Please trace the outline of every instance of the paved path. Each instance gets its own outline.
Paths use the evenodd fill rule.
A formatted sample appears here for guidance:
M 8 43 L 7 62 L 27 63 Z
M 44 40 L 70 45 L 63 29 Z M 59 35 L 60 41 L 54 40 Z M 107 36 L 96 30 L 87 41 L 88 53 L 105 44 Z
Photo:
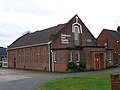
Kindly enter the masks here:
M 43 83 L 49 80 L 59 78 L 74 76 L 79 76 L 91 74 L 101 73 L 108 72 L 120 72 L 120 68 L 116 68 L 114 69 L 103 70 L 97 71 L 82 72 L 74 73 L 69 73 L 65 74 L 59 73 L 54 73 L 44 72 L 36 71 L 22 70 L 6 69 L 0 69 L 0 90 L 38 90 L 38 86 Z

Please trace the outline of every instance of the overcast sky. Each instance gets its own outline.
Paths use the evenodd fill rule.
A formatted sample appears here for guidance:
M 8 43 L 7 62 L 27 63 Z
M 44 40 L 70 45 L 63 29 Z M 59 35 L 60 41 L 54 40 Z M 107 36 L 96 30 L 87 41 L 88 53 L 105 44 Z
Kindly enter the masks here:
M 117 26 L 120 25 L 120 0 L 0 0 L 0 46 L 6 47 L 8 46 L 19 37 L 26 31 L 30 31 L 33 32 L 37 30 L 41 30 L 47 28 L 68 22 L 75 14 L 77 14 L 85 24 L 94 36 L 97 37 L 104 27 L 105 28 L 115 30 L 116 30 Z

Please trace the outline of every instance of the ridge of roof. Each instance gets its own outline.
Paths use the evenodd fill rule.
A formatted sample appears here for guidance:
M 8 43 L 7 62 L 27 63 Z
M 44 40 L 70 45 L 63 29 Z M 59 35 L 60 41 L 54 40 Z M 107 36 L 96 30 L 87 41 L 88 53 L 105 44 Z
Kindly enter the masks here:
M 104 29 L 102 29 L 106 31 L 113 37 L 118 41 L 120 42 L 120 32 L 115 31 L 115 30 Z
M 117 32 L 117 31 L 109 29 L 102 29 L 106 31 Z

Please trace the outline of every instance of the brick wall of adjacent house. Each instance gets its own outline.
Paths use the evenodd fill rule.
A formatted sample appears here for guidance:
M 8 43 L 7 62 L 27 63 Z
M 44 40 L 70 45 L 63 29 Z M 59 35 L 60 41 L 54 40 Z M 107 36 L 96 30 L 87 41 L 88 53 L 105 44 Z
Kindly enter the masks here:
M 120 90 L 120 79 L 119 74 L 115 75 L 111 75 L 111 90 Z
M 118 44 L 116 39 L 114 38 L 109 34 L 107 33 L 109 32 L 103 31 L 101 35 L 98 37 L 97 42 L 98 40 L 98 45 L 101 45 L 99 46 L 103 45 L 102 46 L 106 44 L 104 43 L 106 43 L 108 39 L 108 48 L 113 49 L 113 60 L 114 62 L 112 63 L 116 63 L 114 64 L 119 63 L 120 63 L 120 59 L 119 61 L 120 57 L 120 44 Z
M 30 49 L 31 47 L 18 49 L 13 50 L 9 50 L 8 53 L 9 53 L 8 56 L 8 67 L 10 68 L 14 68 L 14 59 L 16 59 L 16 68 L 25 69 L 34 69 L 47 71 L 49 70 L 48 65 L 49 67 L 48 59 L 48 55 L 49 57 L 48 52 L 48 46 L 46 45 L 42 46 L 40 46 L 32 47 L 32 57 L 31 59 L 30 54 Z M 34 48 L 37 48 L 37 51 L 35 51 L 36 49 Z M 18 52 L 19 49 L 19 54 Z M 28 50 L 27 52 L 25 51 Z

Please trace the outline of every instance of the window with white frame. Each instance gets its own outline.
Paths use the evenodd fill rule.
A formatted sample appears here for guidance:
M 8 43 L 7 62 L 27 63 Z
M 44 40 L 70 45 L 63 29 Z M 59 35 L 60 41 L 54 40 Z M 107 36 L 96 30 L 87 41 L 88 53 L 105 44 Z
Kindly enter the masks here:
M 76 24 L 74 27 L 74 45 L 77 46 L 78 46 L 80 42 L 79 41 L 79 28 Z
M 108 48 L 108 43 L 104 43 L 105 48 Z
M 74 44 L 75 46 L 79 46 L 80 44 L 80 36 L 79 36 L 81 32 L 82 34 L 82 26 L 78 23 L 73 23 L 72 26 L 72 31 L 74 34 Z
M 56 62 L 56 53 L 57 52 L 53 51 L 53 61 Z
M 68 61 L 71 62 L 72 62 L 72 53 L 68 53 Z
M 80 62 L 80 53 L 78 51 L 76 54 L 76 61 L 79 62 Z

